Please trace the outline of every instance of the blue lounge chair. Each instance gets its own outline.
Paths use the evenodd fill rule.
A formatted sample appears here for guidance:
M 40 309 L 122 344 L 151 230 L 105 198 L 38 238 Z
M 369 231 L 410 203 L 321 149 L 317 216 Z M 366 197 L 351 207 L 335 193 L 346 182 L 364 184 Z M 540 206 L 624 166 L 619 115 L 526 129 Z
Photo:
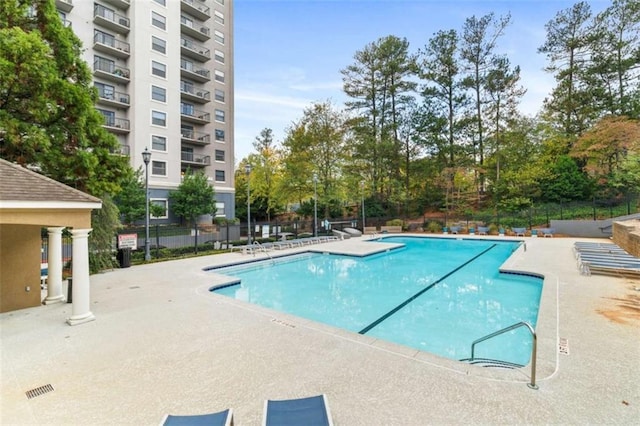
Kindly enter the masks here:
M 165 415 L 161 424 L 165 426 L 233 426 L 233 414 L 231 408 L 223 411 L 214 413 L 199 415 L 187 415 L 183 416 L 177 415 Z
M 524 237 L 526 233 L 526 228 L 521 228 L 516 227 L 512 228 L 513 231 L 516 235 L 516 237 L 520 236 Z
M 489 227 L 481 226 L 479 226 L 478 229 L 478 234 L 481 235 L 488 235 L 489 229 Z
M 263 426 L 331 426 L 333 425 L 326 397 L 323 393 L 322 395 L 298 399 L 282 400 L 267 400 L 265 404 L 263 422 Z

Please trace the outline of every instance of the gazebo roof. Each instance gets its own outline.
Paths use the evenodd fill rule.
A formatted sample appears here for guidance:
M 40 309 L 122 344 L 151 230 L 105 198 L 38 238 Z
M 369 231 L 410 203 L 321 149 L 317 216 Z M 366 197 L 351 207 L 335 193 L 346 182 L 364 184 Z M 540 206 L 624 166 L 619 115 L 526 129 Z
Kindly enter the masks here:
M 32 202 L 46 204 L 49 202 L 64 203 L 91 203 L 89 204 L 101 203 L 100 199 L 87 194 L 16 164 L 0 159 L 0 207 L 7 206 L 7 202 L 23 202 L 28 205 Z

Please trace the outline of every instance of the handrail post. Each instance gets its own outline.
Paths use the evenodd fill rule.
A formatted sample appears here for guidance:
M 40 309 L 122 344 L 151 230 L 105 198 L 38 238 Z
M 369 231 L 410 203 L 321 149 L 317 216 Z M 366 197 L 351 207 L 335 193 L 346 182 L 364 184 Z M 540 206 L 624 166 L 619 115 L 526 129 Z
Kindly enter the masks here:
M 475 345 L 482 342 L 507 332 L 524 326 L 529 330 L 532 336 L 531 368 L 531 382 L 526 385 L 532 389 L 539 389 L 535 382 L 536 378 L 537 341 L 537 336 L 531 325 L 527 321 L 517 323 L 475 340 L 471 346 L 471 356 L 470 360 L 475 360 Z

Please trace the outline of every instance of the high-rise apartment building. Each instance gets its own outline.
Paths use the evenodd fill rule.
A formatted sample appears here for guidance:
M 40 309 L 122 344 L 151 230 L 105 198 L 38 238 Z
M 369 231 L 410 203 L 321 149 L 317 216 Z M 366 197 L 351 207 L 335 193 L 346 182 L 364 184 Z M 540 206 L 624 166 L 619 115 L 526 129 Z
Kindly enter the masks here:
M 218 216 L 235 217 L 234 184 L 233 4 L 232 0 L 54 0 L 61 18 L 83 42 L 84 58 L 92 69 L 94 82 L 99 94 L 98 108 L 105 118 L 105 127 L 119 139 L 123 155 L 128 155 L 134 169 L 145 168 L 142 154 L 147 148 L 152 154 L 148 167 L 151 202 L 165 206 L 165 216 L 157 218 L 165 222 L 175 221 L 169 207 L 168 192 L 178 188 L 185 170 L 204 171 L 215 190 Z

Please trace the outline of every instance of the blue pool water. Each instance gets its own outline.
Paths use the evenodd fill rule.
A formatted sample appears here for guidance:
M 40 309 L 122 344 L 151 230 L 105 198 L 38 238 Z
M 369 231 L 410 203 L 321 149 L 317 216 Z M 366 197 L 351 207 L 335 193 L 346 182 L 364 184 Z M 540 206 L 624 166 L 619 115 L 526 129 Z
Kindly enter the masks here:
M 273 309 L 404 345 L 456 360 L 469 357 L 472 341 L 520 321 L 528 321 L 535 329 L 543 279 L 531 276 L 499 273 L 498 268 L 518 246 L 519 242 L 408 237 L 388 237 L 383 241 L 405 244 L 403 248 L 362 258 L 349 256 L 306 253 L 273 262 L 264 262 L 219 269 L 214 272 L 237 277 L 241 283 L 213 290 L 217 293 Z M 531 337 L 527 329 L 521 328 L 476 345 L 476 357 L 502 360 L 524 365 L 530 360 Z

